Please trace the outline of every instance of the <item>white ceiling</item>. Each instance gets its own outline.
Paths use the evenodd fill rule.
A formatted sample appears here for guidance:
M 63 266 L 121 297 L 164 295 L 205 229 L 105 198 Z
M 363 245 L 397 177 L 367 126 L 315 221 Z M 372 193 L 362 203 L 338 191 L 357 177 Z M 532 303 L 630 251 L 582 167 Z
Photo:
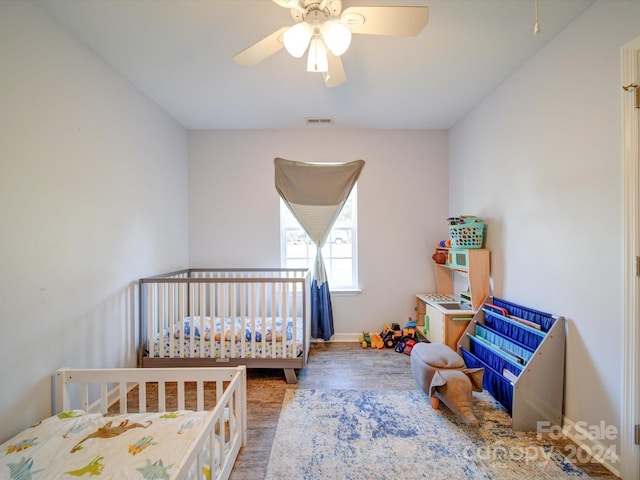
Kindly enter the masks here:
M 429 23 L 419 36 L 410 38 L 354 35 L 350 49 L 342 56 L 347 82 L 333 88 L 325 87 L 321 74 L 306 72 L 306 58 L 294 59 L 284 49 L 253 67 L 238 66 L 231 57 L 279 28 L 293 23 L 288 10 L 265 0 L 39 0 L 39 4 L 93 51 L 188 129 L 307 128 L 306 117 L 332 117 L 332 128 L 445 129 L 450 127 L 592 4 L 596 0 L 539 0 L 540 34 L 534 37 L 535 0 L 343 0 L 343 8 L 360 5 L 426 5 L 430 7 Z

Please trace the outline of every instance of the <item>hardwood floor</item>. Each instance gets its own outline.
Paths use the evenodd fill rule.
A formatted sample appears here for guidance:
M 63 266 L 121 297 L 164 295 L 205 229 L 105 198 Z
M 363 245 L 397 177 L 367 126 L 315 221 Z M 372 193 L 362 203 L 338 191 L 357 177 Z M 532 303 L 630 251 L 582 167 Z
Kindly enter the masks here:
M 352 343 L 326 343 L 312 344 L 308 366 L 298 372 L 298 384 L 290 385 L 285 382 L 282 370 L 249 370 L 247 382 L 248 439 L 245 447 L 241 450 L 230 478 L 232 480 L 259 480 L 264 478 L 284 394 L 287 389 L 306 388 L 331 389 L 414 390 L 416 386 L 410 368 L 410 357 L 389 349 L 363 349 L 358 342 Z M 593 478 L 617 478 L 598 463 L 586 463 L 579 466 Z M 560 450 L 576 447 L 569 441 L 556 442 Z

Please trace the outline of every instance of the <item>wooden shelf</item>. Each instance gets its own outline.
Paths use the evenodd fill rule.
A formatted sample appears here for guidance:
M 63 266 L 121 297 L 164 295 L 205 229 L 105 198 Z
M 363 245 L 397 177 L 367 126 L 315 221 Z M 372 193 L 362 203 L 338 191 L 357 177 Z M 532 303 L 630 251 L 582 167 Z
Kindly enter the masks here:
M 462 261 L 449 261 L 448 264 L 435 264 L 435 270 L 437 290 L 437 294 L 457 296 L 457 292 L 453 292 L 453 279 L 455 274 L 460 274 L 466 276 L 471 297 L 472 309 L 475 311 L 479 309 L 483 302 L 490 292 L 489 275 L 490 277 L 490 251 L 487 249 L 447 249 L 449 258 L 455 255 L 461 256 L 465 259 Z
M 489 278 L 490 262 L 490 252 L 486 249 L 436 249 L 447 254 L 447 264 L 435 264 L 435 271 L 437 290 L 437 295 L 448 296 L 460 300 L 458 292 L 454 292 L 454 276 L 458 275 L 463 276 L 468 287 L 472 310 L 465 311 L 459 310 L 450 310 L 439 306 L 439 301 L 431 300 L 432 296 L 417 294 L 415 301 L 415 315 L 417 329 L 421 335 L 431 342 L 445 344 L 457 351 L 457 344 L 463 334 L 475 312 L 481 307 L 490 290 Z

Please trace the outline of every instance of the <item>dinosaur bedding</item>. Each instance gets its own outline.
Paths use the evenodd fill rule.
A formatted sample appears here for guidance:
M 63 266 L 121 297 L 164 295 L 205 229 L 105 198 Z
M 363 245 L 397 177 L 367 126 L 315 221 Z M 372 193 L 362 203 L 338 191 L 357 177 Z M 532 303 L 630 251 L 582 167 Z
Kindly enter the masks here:
M 72 410 L 50 417 L 27 429 L 0 445 L 0 479 L 57 479 L 90 478 L 97 475 L 101 478 L 122 479 L 174 479 L 192 451 L 194 442 L 201 436 L 211 419 L 211 412 L 203 411 L 196 412 L 185 410 L 167 413 L 115 414 L 88 414 L 80 410 Z M 207 477 L 208 464 L 203 466 L 203 474 Z

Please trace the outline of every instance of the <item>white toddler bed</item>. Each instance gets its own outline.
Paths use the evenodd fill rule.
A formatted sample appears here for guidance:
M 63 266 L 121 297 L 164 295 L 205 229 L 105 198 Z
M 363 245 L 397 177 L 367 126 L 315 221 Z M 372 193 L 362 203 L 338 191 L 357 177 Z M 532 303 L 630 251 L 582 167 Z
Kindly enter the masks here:
M 308 269 L 189 269 L 142 279 L 139 284 L 140 329 L 139 366 L 147 367 L 244 365 L 251 368 L 283 368 L 287 382 L 296 383 L 295 369 L 306 367 L 310 342 L 309 273 Z
M 110 479 L 181 479 L 228 479 L 239 451 L 246 441 L 246 373 L 244 367 L 231 368 L 59 370 L 56 374 L 56 414 L 21 432 L 0 446 L 0 478 L 17 479 L 45 478 L 58 479 L 99 476 Z M 111 405 L 114 401 L 118 402 L 119 413 L 108 413 Z M 149 405 L 147 393 L 155 392 L 153 406 Z M 131 403 L 137 403 L 136 413 L 129 412 Z M 189 403 L 194 404 L 194 409 L 188 410 Z M 210 404 L 214 409 L 205 409 Z

